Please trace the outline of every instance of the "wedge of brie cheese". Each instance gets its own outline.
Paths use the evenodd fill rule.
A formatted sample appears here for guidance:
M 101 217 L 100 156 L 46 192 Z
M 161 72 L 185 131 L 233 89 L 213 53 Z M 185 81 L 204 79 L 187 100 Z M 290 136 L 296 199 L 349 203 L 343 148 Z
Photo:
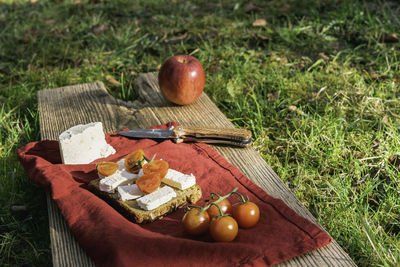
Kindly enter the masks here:
M 175 190 L 168 186 L 164 186 L 153 192 L 142 197 L 136 200 L 139 206 L 139 207 L 145 210 L 152 210 L 169 201 L 176 196 Z
M 97 159 L 106 157 L 116 152 L 114 148 L 106 142 L 102 124 L 101 122 L 93 122 L 85 125 L 79 124 L 61 133 L 59 137 L 59 142 L 62 159 L 64 164 L 87 164 Z
M 196 184 L 196 180 L 194 175 L 192 174 L 188 175 L 172 169 L 168 169 L 168 171 L 162 182 L 170 186 L 177 188 L 181 190 L 184 190 Z
M 119 197 L 120 200 L 124 201 L 128 200 L 132 200 L 140 197 L 144 195 L 145 195 L 138 187 L 136 184 L 132 184 L 130 185 L 120 186 L 117 188 Z

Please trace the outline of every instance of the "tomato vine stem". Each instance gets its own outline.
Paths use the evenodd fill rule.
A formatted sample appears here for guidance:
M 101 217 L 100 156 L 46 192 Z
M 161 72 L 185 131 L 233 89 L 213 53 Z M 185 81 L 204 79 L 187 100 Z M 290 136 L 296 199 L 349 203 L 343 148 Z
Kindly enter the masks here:
M 214 196 L 216 196 L 216 198 L 220 198 L 220 195 L 216 193 L 212 192 L 210 193 L 211 199 L 214 199 Z
M 238 187 L 236 187 L 229 193 L 223 196 L 219 196 L 218 194 L 211 192 L 210 194 L 212 199 L 213 199 L 212 195 L 217 195 L 218 197 L 218 199 L 212 202 L 201 209 L 198 214 L 199 215 L 203 212 L 210 208 L 213 205 L 215 205 L 225 199 L 229 197 L 238 190 Z M 219 207 L 218 204 L 217 206 Z
M 210 203 L 210 207 L 214 205 L 215 206 L 218 208 L 219 212 L 219 213 L 221 215 L 217 216 L 217 219 L 225 216 L 229 216 L 229 214 L 223 214 L 222 210 L 221 209 L 218 205 L 213 202 L 214 203 Z
M 243 203 L 241 204 L 248 202 L 249 200 L 249 198 L 246 200 L 244 196 L 240 193 L 236 192 L 232 192 L 232 194 L 236 194 L 237 195 L 239 199 L 239 203 Z
M 186 208 L 187 210 L 191 210 L 193 208 L 198 208 L 200 211 L 202 208 L 202 207 L 194 205 L 187 205 Z

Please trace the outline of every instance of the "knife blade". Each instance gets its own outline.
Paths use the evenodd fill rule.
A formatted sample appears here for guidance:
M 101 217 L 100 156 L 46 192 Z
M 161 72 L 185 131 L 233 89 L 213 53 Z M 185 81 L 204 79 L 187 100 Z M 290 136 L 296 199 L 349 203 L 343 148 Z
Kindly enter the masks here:
M 182 126 L 178 126 L 176 127 L 172 127 L 168 129 L 133 129 L 119 132 L 116 134 L 132 138 L 167 139 L 172 139 L 175 143 L 188 142 L 199 142 L 221 144 L 225 144 L 243 147 L 250 146 L 252 139 L 251 131 L 243 129 L 231 128 L 218 128 L 204 127 Z

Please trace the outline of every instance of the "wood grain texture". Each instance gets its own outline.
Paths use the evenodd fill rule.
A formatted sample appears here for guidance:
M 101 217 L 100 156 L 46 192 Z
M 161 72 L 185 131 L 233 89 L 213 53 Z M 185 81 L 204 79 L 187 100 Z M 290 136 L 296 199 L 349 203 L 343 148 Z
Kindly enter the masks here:
M 204 92 L 199 100 L 192 104 L 185 106 L 177 106 L 165 100 L 159 91 L 156 73 L 148 73 L 140 76 L 135 82 L 135 88 L 140 96 L 135 102 L 126 102 L 115 99 L 109 95 L 103 84 L 101 82 L 39 91 L 38 95 L 40 118 L 41 139 L 50 139 L 57 140 L 60 133 L 74 125 L 98 121 L 102 122 L 106 132 L 114 132 L 126 128 L 142 128 L 171 121 L 190 126 L 204 126 L 234 128 L 232 124 L 208 97 Z M 315 218 L 290 191 L 276 174 L 253 148 L 239 148 L 224 146 L 214 146 L 225 158 L 240 169 L 243 173 L 273 196 L 281 199 L 301 215 L 316 223 Z M 48 194 L 48 206 L 51 242 L 54 266 L 94 266 L 93 262 L 90 260 L 74 239 L 56 206 Z M 353 261 L 334 240 L 330 245 L 284 262 L 280 266 L 355 266 Z

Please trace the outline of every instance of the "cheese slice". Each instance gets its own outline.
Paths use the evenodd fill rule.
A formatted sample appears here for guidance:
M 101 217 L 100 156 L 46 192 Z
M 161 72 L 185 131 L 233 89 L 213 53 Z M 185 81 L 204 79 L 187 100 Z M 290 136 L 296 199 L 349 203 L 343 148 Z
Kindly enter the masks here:
M 196 184 L 196 180 L 194 175 L 192 174 L 188 175 L 172 169 L 168 169 L 168 171 L 162 182 L 170 186 L 177 188 L 181 190 L 184 190 Z
M 123 201 L 136 199 L 144 195 L 145 195 L 138 187 L 135 183 L 131 185 L 120 186 L 116 189 L 118 190 L 119 199 Z
M 122 170 L 120 174 L 121 176 L 126 178 L 126 179 L 135 181 L 139 176 L 138 175 L 138 174 L 131 173 L 127 171 L 125 170 L 126 169 Z
M 99 190 L 107 192 L 112 193 L 118 186 L 126 184 L 134 181 L 137 177 L 137 175 L 124 171 L 117 170 L 114 174 L 105 177 L 100 180 L 99 185 Z
M 87 164 L 97 159 L 106 157 L 116 152 L 114 148 L 106 142 L 102 124 L 101 122 L 95 122 L 83 125 L 81 124 L 74 126 L 60 134 L 59 138 L 59 142 L 62 159 L 64 164 Z
M 124 170 L 125 168 L 125 164 L 124 166 L 125 162 L 125 159 L 124 158 L 122 159 L 117 162 L 116 162 L 119 166 L 118 170 L 119 169 L 120 170 Z
M 168 186 L 164 186 L 153 192 L 142 197 L 136 200 L 139 206 L 139 207 L 145 210 L 151 210 L 155 209 L 165 203 L 169 201 L 176 196 L 175 190 Z

